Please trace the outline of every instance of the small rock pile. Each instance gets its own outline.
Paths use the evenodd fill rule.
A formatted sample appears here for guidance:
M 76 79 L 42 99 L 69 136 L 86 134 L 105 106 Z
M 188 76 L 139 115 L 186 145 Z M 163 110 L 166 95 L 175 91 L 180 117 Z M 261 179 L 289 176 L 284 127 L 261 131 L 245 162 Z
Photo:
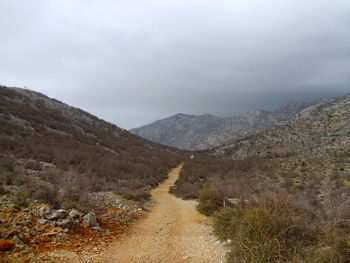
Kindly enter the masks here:
M 121 234 L 128 230 L 130 223 L 145 213 L 146 209 L 136 203 L 124 199 L 112 193 L 104 193 L 100 192 L 90 197 L 95 206 L 95 211 L 90 211 L 86 213 L 82 213 L 76 209 L 53 209 L 53 207 L 47 204 L 32 203 L 26 208 L 16 208 L 9 202 L 3 202 L 0 206 L 0 262 L 23 262 L 27 259 L 37 259 L 41 254 L 58 249 L 70 250 L 82 253 L 84 247 L 92 246 L 91 249 L 101 249 L 114 238 L 112 234 Z
M 21 255 L 30 253 L 31 249 L 33 245 L 52 241 L 51 239 L 62 238 L 66 238 L 69 231 L 70 231 L 78 227 L 85 227 L 100 231 L 104 231 L 98 224 L 96 215 L 94 212 L 90 212 L 84 215 L 75 209 L 69 211 L 62 209 L 55 210 L 50 206 L 46 204 L 31 204 L 28 208 L 20 209 L 11 208 L 9 209 L 1 209 L 0 214 L 0 253 L 14 253 L 16 257 L 20 257 Z
M 94 212 L 90 212 L 84 215 L 80 212 L 75 209 L 72 209 L 69 211 L 62 209 L 55 210 L 51 209 L 48 205 L 44 204 L 38 209 L 39 215 L 41 218 L 39 221 L 40 224 L 48 224 L 59 227 L 64 228 L 68 230 L 80 224 L 81 226 L 94 228 L 99 227 L 97 220 L 96 214 Z

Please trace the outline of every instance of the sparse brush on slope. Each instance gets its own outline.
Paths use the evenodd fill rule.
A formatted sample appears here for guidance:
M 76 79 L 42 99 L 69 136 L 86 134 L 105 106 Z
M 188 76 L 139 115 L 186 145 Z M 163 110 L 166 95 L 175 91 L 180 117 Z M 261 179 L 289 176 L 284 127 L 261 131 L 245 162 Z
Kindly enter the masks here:
M 196 185 L 199 199 L 198 209 L 201 213 L 214 216 L 215 223 L 214 227 L 216 235 L 223 240 L 232 240 L 231 251 L 228 256 L 230 262 L 259 262 L 263 263 L 278 262 L 321 262 L 349 263 L 350 234 L 350 216 L 349 187 L 338 183 L 340 177 L 335 174 L 329 177 L 322 175 L 323 170 L 318 170 L 318 178 L 326 181 L 317 183 L 305 181 L 304 173 L 299 173 L 299 168 L 307 165 L 299 164 L 295 166 L 294 174 L 277 174 L 288 162 L 294 163 L 293 159 L 265 159 L 249 158 L 244 160 L 196 159 L 186 161 L 174 192 L 182 196 L 186 196 L 184 185 Z M 245 201 L 232 208 L 226 208 L 216 213 L 212 213 L 223 208 L 222 198 L 234 198 Z M 316 164 L 324 161 L 320 159 L 311 161 L 314 169 L 320 169 Z M 285 183 L 287 178 L 289 183 Z
M 198 209 L 205 214 L 210 214 L 214 211 L 211 201 L 216 199 L 214 194 L 208 194 L 207 188 L 224 195 L 222 197 L 245 201 L 231 208 L 227 208 L 215 214 L 215 233 L 223 240 L 232 239 L 231 250 L 228 256 L 229 262 L 256 262 L 267 263 L 272 262 L 315 263 L 350 263 L 350 202 L 350 188 L 349 165 L 350 149 L 348 145 L 350 138 L 347 130 L 350 125 L 349 113 L 350 97 L 346 96 L 317 107 L 320 111 L 303 112 L 296 119 L 270 130 L 264 131 L 233 144 L 211 151 L 213 158 L 203 157 L 203 153 L 186 162 L 183 170 L 174 190 L 179 196 L 187 196 L 186 190 L 194 186 L 199 200 Z
M 213 187 L 206 187 L 200 192 L 199 199 L 199 203 L 197 206 L 197 210 L 201 213 L 205 215 L 212 215 L 215 211 L 219 210 L 222 206 L 224 196 L 222 192 L 220 190 L 216 189 Z
M 134 199 L 145 199 L 149 198 L 148 190 L 166 178 L 169 169 L 176 166 L 179 162 L 183 153 L 173 148 L 166 147 L 144 140 L 81 110 L 72 107 L 33 91 L 15 88 L 0 87 L 0 170 L 1 183 L 8 185 L 15 184 L 25 189 L 32 198 L 44 200 L 56 206 L 63 205 L 84 204 L 86 193 L 97 191 L 112 191 Z
M 222 241 L 232 240 L 231 247 L 231 251 L 228 256 L 228 262 L 237 263 L 242 262 L 255 263 L 293 262 L 295 263 L 304 262 L 322 262 L 345 263 L 350 261 L 350 239 L 346 231 L 331 224 L 323 225 L 316 221 L 312 212 L 308 211 L 299 203 L 290 196 L 282 193 L 271 193 L 267 195 L 258 197 L 254 202 L 243 208 L 229 209 L 224 209 L 215 215 L 214 232 Z

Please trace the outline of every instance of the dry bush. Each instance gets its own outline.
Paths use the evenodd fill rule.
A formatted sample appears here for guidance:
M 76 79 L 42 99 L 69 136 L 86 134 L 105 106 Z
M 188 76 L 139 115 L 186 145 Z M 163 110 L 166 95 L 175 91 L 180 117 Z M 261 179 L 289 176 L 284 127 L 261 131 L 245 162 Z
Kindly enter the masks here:
M 318 217 L 311 211 L 305 208 L 307 205 L 300 200 L 298 201 L 290 195 L 282 192 L 273 193 L 269 192 L 256 197 L 255 201 L 251 201 L 247 206 L 238 208 L 230 209 L 226 208 L 215 214 L 214 219 L 214 231 L 220 240 L 232 240 L 231 247 L 231 251 L 228 255 L 228 262 L 245 262 L 249 263 L 262 262 L 287 262 L 324 263 L 328 262 L 341 263 L 346 263 L 350 262 L 350 245 L 349 228 L 331 223 L 320 222 Z
M 206 185 L 210 185 L 218 189 L 223 193 L 225 197 L 229 197 L 247 195 L 254 191 L 256 191 L 259 187 L 256 182 L 257 180 L 256 176 L 257 166 L 261 170 L 265 169 L 262 160 L 256 158 L 252 158 L 244 160 L 226 160 L 224 159 L 220 160 L 206 157 L 202 159 L 186 160 L 184 166 L 181 172 L 179 180 L 175 183 L 176 187 L 173 191 L 179 196 L 183 197 L 187 196 L 187 192 L 191 191 L 193 198 L 199 198 L 199 193 Z M 259 183 L 264 183 L 261 179 Z
M 25 163 L 25 168 L 27 169 L 39 171 L 41 170 L 41 167 L 39 161 L 34 160 L 30 160 Z
M 199 198 L 199 202 L 197 206 L 197 210 L 201 213 L 208 216 L 213 214 L 215 212 L 222 208 L 224 195 L 223 194 L 220 190 L 210 186 L 205 188 L 200 192 Z
M 176 194 L 176 195 L 181 197 L 184 199 L 194 199 L 198 198 L 199 192 L 198 186 L 195 186 L 197 185 L 185 182 L 184 183 L 180 185 L 178 184 L 170 189 L 170 193 Z
M 4 171 L 10 172 L 14 172 L 15 169 L 17 164 L 17 161 L 15 157 L 11 155 L 2 155 L 4 156 L 0 156 L 0 169 Z
M 111 190 L 119 194 L 127 194 L 130 198 L 139 199 L 150 198 L 146 190 L 155 187 L 166 178 L 170 169 L 178 165 L 184 152 L 150 142 L 133 135 L 111 124 L 101 120 L 81 110 L 62 105 L 57 108 L 50 107 L 46 104 L 60 103 L 56 101 L 46 102 L 47 98 L 41 94 L 33 92 L 32 96 L 25 95 L 26 91 L 21 91 L 0 86 L 0 108 L 1 112 L 0 119 L 0 149 L 2 154 L 9 156 L 13 155 L 14 159 L 22 159 L 31 160 L 26 165 L 27 169 L 39 170 L 38 162 L 43 161 L 55 164 L 59 173 L 43 171 L 39 175 L 42 180 L 67 193 L 59 198 L 61 204 L 73 203 L 77 202 L 84 203 L 80 199 L 84 200 L 84 194 L 79 192 L 88 192 Z M 9 184 L 24 184 L 23 179 L 27 179 L 23 174 L 15 175 L 15 171 L 10 171 L 10 176 L 0 174 L 2 178 L 6 177 Z M 63 179 L 60 175 L 68 171 L 72 171 L 76 180 L 69 185 L 61 184 Z M 21 120 L 19 125 L 13 119 Z M 0 171 L 3 157 L 0 157 Z M 64 188 L 72 190 L 68 193 Z M 118 184 L 124 182 L 122 186 Z M 72 191 L 77 194 L 71 194 Z
M 0 185 L 11 185 L 13 180 L 13 173 L 10 172 L 0 168 Z
M 273 195 L 265 196 L 261 196 L 255 203 L 243 208 L 225 209 L 215 215 L 214 230 L 215 234 L 222 240 L 233 240 L 228 258 L 228 262 L 245 262 L 249 263 L 266 262 L 298 262 L 302 259 L 305 248 L 314 244 L 316 240 L 316 232 L 309 219 L 295 201 L 290 196 L 279 193 Z
M 61 203 L 59 199 L 58 200 L 58 195 L 59 189 L 47 182 L 42 181 L 40 180 L 32 179 L 23 186 L 28 194 L 28 198 L 42 202 L 50 204 L 58 209 L 61 205 Z
M 24 207 L 28 206 L 29 202 L 30 195 L 27 190 L 28 189 L 22 188 L 11 195 L 11 199 L 13 203 L 16 207 Z
M 141 201 L 148 200 L 150 197 L 151 196 L 149 192 L 144 189 L 140 188 L 138 189 L 132 190 L 128 188 L 122 188 L 119 193 L 127 198 L 132 199 L 137 201 Z
M 3 195 L 8 194 L 8 192 L 3 185 L 0 185 L 0 196 Z
M 328 262 L 337 263 L 350 263 L 350 237 L 348 232 L 338 228 L 333 225 L 329 225 L 325 228 L 321 229 L 318 236 L 318 243 L 309 249 L 305 262 L 310 263 L 330 263 Z

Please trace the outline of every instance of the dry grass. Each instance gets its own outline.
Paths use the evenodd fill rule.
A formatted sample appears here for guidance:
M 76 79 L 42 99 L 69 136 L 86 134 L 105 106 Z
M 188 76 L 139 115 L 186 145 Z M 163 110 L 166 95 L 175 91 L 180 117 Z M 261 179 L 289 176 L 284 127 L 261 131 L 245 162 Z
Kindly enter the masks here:
M 334 159 L 292 156 L 268 158 L 249 158 L 242 160 L 222 160 L 203 158 L 198 158 L 186 161 L 181 176 L 173 190 L 179 195 L 186 196 L 185 190 L 194 185 L 199 201 L 199 211 L 209 216 L 216 210 L 221 210 L 214 214 L 215 226 L 215 234 L 222 240 L 232 240 L 231 251 L 228 256 L 228 262 L 264 263 L 277 262 L 309 263 L 313 262 L 320 263 L 345 263 L 350 262 L 350 217 L 349 188 L 340 183 L 346 178 L 347 165 L 344 164 L 347 157 L 334 155 Z M 248 200 L 247 204 L 230 209 L 222 209 L 222 203 L 218 200 L 224 197 L 237 198 L 241 200 Z M 335 168 L 344 167 L 345 172 Z
M 241 262 L 253 263 L 292 262 L 336 262 L 342 263 L 349 262 L 350 258 L 350 239 L 344 230 L 327 224 L 327 229 L 317 221 L 311 212 L 306 210 L 303 206 L 290 196 L 282 193 L 276 193 L 258 197 L 255 202 L 243 208 L 229 209 L 224 209 L 215 215 L 215 234 L 222 240 L 232 240 L 231 251 L 228 256 L 228 262 L 236 263 Z

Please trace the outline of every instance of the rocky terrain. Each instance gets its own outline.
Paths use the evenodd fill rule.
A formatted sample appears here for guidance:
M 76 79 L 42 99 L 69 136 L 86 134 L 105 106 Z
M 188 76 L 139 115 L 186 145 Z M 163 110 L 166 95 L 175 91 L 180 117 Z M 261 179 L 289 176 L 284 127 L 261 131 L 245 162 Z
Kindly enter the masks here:
M 147 209 L 136 202 L 129 201 L 110 192 L 95 193 L 90 195 L 89 199 L 91 210 L 86 212 L 79 211 L 76 209 L 54 209 L 51 205 L 34 201 L 24 208 L 17 207 L 11 199 L 11 195 L 4 195 L 0 197 L 1 201 L 0 212 L 0 258 L 1 262 L 45 262 L 53 259 L 48 253 L 64 250 L 79 254 L 97 253 L 107 249 L 110 243 L 124 233 L 128 232 L 135 220 L 146 213 Z
M 223 262 L 226 249 L 228 262 L 293 262 L 318 263 L 331 262 L 348 263 L 350 256 L 350 113 L 350 95 L 316 102 L 311 105 L 290 103 L 273 112 L 252 111 L 238 118 L 228 119 L 232 126 L 223 126 L 221 118 L 205 115 L 200 118 L 182 114 L 176 115 L 167 123 L 165 131 L 171 136 L 173 122 L 178 123 L 179 130 L 186 129 L 189 137 L 199 138 L 201 129 L 206 133 L 198 142 L 206 137 L 238 129 L 229 139 L 231 143 L 205 151 L 185 152 L 145 140 L 91 115 L 35 92 L 21 89 L 0 87 L 0 262 L 111 262 L 121 259 L 133 262 L 169 262 Z M 185 199 L 199 199 L 197 210 L 204 214 L 214 216 L 214 234 L 226 244 L 225 248 L 209 234 L 211 221 L 195 212 L 196 201 L 185 201 L 168 194 L 169 191 Z M 232 206 L 222 209 L 230 200 L 236 200 Z M 177 166 L 166 180 L 169 169 Z M 189 140 L 184 143 L 192 146 L 193 141 Z M 179 160 L 184 160 L 184 165 L 178 166 Z M 135 247 L 141 248 L 135 253 Z
M 128 231 L 130 223 L 144 214 L 146 210 L 144 206 L 150 200 L 150 190 L 154 188 L 167 177 L 169 170 L 177 165 L 185 152 L 145 140 L 79 109 L 75 108 L 36 92 L 28 90 L 0 86 L 0 245 L 1 262 L 29 262 L 42 252 L 62 248 L 68 250 L 72 249 L 81 253 L 90 248 L 100 249 L 101 245 L 110 241 L 120 233 Z
M 312 103 L 294 102 L 287 103 L 272 111 L 260 110 L 252 110 L 240 116 L 231 118 L 221 118 L 207 114 L 199 116 L 181 114 L 177 114 L 168 118 L 143 126 L 139 128 L 131 129 L 130 132 L 134 134 L 145 138 L 155 142 L 183 149 L 194 150 L 206 149 L 224 145 L 259 130 L 267 129 L 272 127 L 295 116 L 300 111 L 312 105 L 325 102 L 321 100 Z
M 200 116 L 189 115 L 180 113 L 168 118 L 161 120 L 159 120 L 153 123 L 139 128 L 131 129 L 130 132 L 134 134 L 165 145 L 170 145 L 178 148 L 187 149 L 196 149 L 205 148 L 210 135 L 214 133 L 217 129 L 223 125 L 224 119 L 214 116 L 208 114 Z
M 300 262 L 315 263 L 331 262 L 348 263 L 350 256 L 350 139 L 350 94 L 339 98 L 324 101 L 304 109 L 293 118 L 274 127 L 254 133 L 224 146 L 215 148 L 208 152 L 212 157 L 205 156 L 203 152 L 194 153 L 195 158 L 186 160 L 183 170 L 172 191 L 183 198 L 199 198 L 198 208 L 201 212 L 215 217 L 214 231 L 221 240 L 232 239 L 231 250 L 228 255 L 229 262 Z M 237 200 L 233 207 L 223 210 L 223 200 Z
M 225 262 L 226 245 L 220 242 L 211 234 L 212 226 L 212 220 L 200 214 L 195 208 L 196 202 L 192 200 L 186 201 L 169 194 L 169 188 L 178 178 L 182 165 L 181 165 L 169 172 L 169 178 L 158 187 L 152 191 L 152 197 L 153 201 L 150 212 L 142 219 L 137 222 L 130 232 L 111 243 L 108 249 L 99 250 L 94 254 L 81 255 L 73 252 L 56 251 L 45 254 L 51 258 L 56 262 L 71 262 L 75 263 L 88 262 L 145 262 L 149 263 L 166 262 L 191 262 L 195 263 L 210 262 Z
M 335 152 L 340 153 L 349 151 L 350 133 L 350 119 L 349 115 L 350 103 L 350 94 L 345 96 L 308 107 L 300 112 L 293 118 L 273 128 L 264 131 L 258 132 L 235 142 L 216 149 L 215 154 L 219 156 L 222 154 L 238 158 L 250 156 L 264 156 L 273 154 L 284 156 L 294 154 L 304 154 L 308 153 L 323 156 L 330 155 Z

